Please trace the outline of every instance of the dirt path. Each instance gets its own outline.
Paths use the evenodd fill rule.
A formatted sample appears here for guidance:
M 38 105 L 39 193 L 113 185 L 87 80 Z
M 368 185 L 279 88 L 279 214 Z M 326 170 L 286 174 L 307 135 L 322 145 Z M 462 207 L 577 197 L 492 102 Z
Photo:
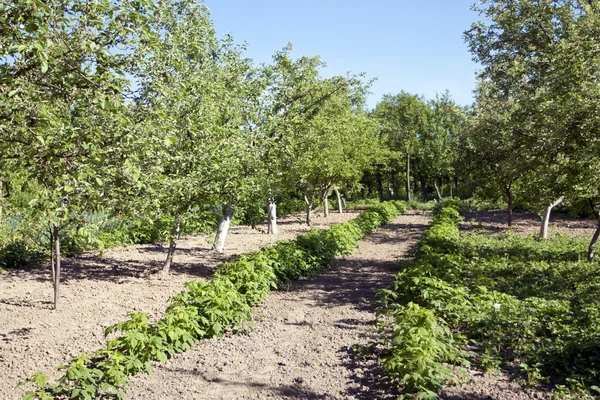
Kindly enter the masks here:
M 266 398 L 299 399 L 381 398 L 370 385 L 372 378 L 370 369 L 364 370 L 354 362 L 350 348 L 353 344 L 369 342 L 368 331 L 375 328 L 375 316 L 370 303 L 376 291 L 389 285 L 398 266 L 397 260 L 403 257 L 407 249 L 416 243 L 429 220 L 427 216 L 410 213 L 396 219 L 363 241 L 355 253 L 339 261 L 336 266 L 310 279 L 294 282 L 287 290 L 271 293 L 264 304 L 256 310 L 254 330 L 246 335 L 232 335 L 202 342 L 191 350 L 172 359 L 149 375 L 135 377 L 127 399 L 262 399 Z
M 209 238 L 203 236 L 182 238 L 176 252 L 170 280 L 158 280 L 156 274 L 166 256 L 166 249 L 159 245 L 141 245 L 106 250 L 102 257 L 92 254 L 64 260 L 60 310 L 52 311 L 50 275 L 46 268 L 33 270 L 12 270 L 0 276 L 0 400 L 20 398 L 25 390 L 15 388 L 16 384 L 39 370 L 55 378 L 59 376 L 55 367 L 68 362 L 72 357 L 104 347 L 105 341 L 103 334 L 105 328 L 126 318 L 129 311 L 146 311 L 155 317 L 163 314 L 168 298 L 181 291 L 185 282 L 204 277 L 209 277 L 220 263 L 233 256 L 257 250 L 278 240 L 292 238 L 310 229 L 303 223 L 303 215 L 298 215 L 279 219 L 280 234 L 276 236 L 265 234 L 258 230 L 243 226 L 233 227 L 225 247 L 225 254 L 219 255 L 210 251 Z M 345 222 L 357 216 L 357 211 L 344 214 L 332 214 L 326 219 L 316 214 L 312 225 L 324 227 L 333 223 Z

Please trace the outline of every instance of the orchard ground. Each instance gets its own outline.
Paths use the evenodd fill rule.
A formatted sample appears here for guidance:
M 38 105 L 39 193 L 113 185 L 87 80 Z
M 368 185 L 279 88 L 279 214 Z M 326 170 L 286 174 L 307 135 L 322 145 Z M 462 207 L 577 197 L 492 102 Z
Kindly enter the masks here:
M 428 223 L 428 216 L 412 212 L 394 220 L 364 240 L 355 254 L 342 259 L 331 269 L 308 279 L 298 281 L 281 291 L 272 293 L 254 314 L 255 329 L 246 335 L 231 335 L 202 342 L 189 352 L 171 359 L 163 366 L 157 367 L 152 375 L 135 377 L 127 396 L 132 399 L 263 398 L 380 398 L 397 395 L 379 383 L 379 371 L 373 359 L 359 357 L 353 350 L 353 345 L 366 345 L 373 338 L 370 331 L 375 328 L 374 308 L 370 303 L 376 290 L 388 285 L 409 248 L 415 244 Z M 0 398 L 17 399 L 25 390 L 14 388 L 17 383 L 39 370 L 55 378 L 59 375 L 55 367 L 86 351 L 92 351 L 105 345 L 103 331 L 108 326 L 125 319 L 129 311 L 145 311 L 155 318 L 163 313 L 168 298 L 182 290 L 184 282 L 209 276 L 222 261 L 235 255 L 256 250 L 277 240 L 293 237 L 308 230 L 300 215 L 280 220 L 280 235 L 274 236 L 246 227 L 232 228 L 224 256 L 208 251 L 210 246 L 206 237 L 189 237 L 181 240 L 169 280 L 159 280 L 157 274 L 167 250 L 159 245 L 109 249 L 101 256 L 90 254 L 66 260 L 59 312 L 52 310 L 50 277 L 47 269 L 8 271 L 0 281 Z M 442 395 L 445 399 L 523 399 L 548 397 L 544 391 L 526 391 L 514 380 L 503 374 L 484 374 L 469 370 L 472 381 L 462 386 L 447 388 Z M 466 213 L 463 229 L 504 230 L 504 214 L 499 211 Z M 594 229 L 593 221 L 553 218 L 554 232 L 591 236 Z M 534 215 L 516 213 L 514 232 L 521 234 L 535 234 L 539 228 L 539 218 Z M 333 212 L 327 220 L 319 216 L 314 219 L 315 227 L 346 221 L 358 215 L 351 212 L 340 215 Z
M 219 254 L 210 250 L 212 237 L 196 236 L 182 238 L 179 242 L 169 278 L 162 281 L 158 273 L 166 257 L 168 245 L 139 245 L 105 250 L 103 254 L 91 253 L 63 260 L 63 273 L 58 312 L 53 310 L 52 299 L 53 293 L 49 268 L 9 270 L 0 276 L 0 399 L 15 399 L 26 391 L 14 388 L 18 383 L 39 370 L 54 378 L 61 376 L 55 367 L 66 363 L 75 356 L 101 348 L 105 345 L 104 331 L 106 327 L 126 319 L 129 312 L 148 312 L 153 319 L 164 314 L 168 298 L 184 290 L 184 282 L 210 277 L 219 264 L 233 256 L 258 250 L 279 240 L 290 239 L 311 229 L 305 225 L 303 215 L 299 214 L 279 219 L 279 235 L 265 235 L 266 226 L 258 226 L 256 230 L 246 226 L 232 227 L 228 236 L 224 254 Z M 350 211 L 344 214 L 332 213 L 327 219 L 317 212 L 312 219 L 313 227 L 323 227 L 355 218 L 359 213 Z

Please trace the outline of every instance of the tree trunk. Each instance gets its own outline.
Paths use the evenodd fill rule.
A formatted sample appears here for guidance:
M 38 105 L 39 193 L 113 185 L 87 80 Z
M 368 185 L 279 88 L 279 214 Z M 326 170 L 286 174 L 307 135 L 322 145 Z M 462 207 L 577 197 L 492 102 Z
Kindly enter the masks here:
M 455 175 L 454 179 L 455 193 L 454 193 L 457 197 L 459 196 L 458 183 L 458 179 Z
M 438 199 L 439 201 L 440 199 L 441 202 L 442 198 L 439 187 L 438 186 L 438 180 L 437 177 L 434 181 L 434 185 Z
M 339 213 L 342 214 L 343 212 L 342 198 L 341 197 L 339 192 L 337 188 L 334 188 L 334 192 L 336 196 L 338 208 Z
M 410 201 L 412 200 L 410 180 L 410 154 L 407 153 L 406 156 L 407 156 L 406 161 L 406 184 L 407 196 L 407 200 Z
M 60 242 L 59 233 L 59 226 L 55 224 L 53 230 L 53 235 L 55 258 L 55 272 L 53 281 L 54 283 L 54 309 L 57 310 L 58 308 L 59 291 L 61 270 Z
M 274 200 L 269 200 L 268 209 L 268 234 L 272 234 L 275 235 L 278 233 L 277 224 L 277 219 L 276 204 Z
M 0 217 L 2 216 L 3 212 L 2 203 L 3 197 L 3 193 L 2 189 L 3 189 L 2 185 L 2 181 L 0 179 Z
M 377 171 L 376 176 L 378 192 L 380 202 L 383 202 L 384 198 L 383 187 L 383 182 L 381 174 L 379 171 Z
M 53 229 L 54 228 L 50 227 L 49 232 L 49 237 L 50 247 L 51 253 L 50 251 L 51 259 L 51 264 L 52 284 L 54 288 L 56 275 L 55 266 L 55 254 L 54 247 L 55 249 L 53 238 L 54 238 Z
M 324 190 L 322 194 L 323 205 L 324 209 L 324 217 L 328 217 L 329 215 L 329 206 L 328 199 L 330 187 L 330 185 L 328 185 Z
M 600 212 L 597 211 L 596 208 L 591 199 L 590 198 L 589 202 L 593 212 L 596 217 L 597 221 L 597 227 L 592 238 L 588 248 L 587 260 L 588 262 L 592 262 L 595 256 L 595 246 L 598 239 L 600 235 Z
M 511 228 L 513 221 L 513 199 L 512 192 L 510 186 L 505 187 L 505 192 L 507 199 L 507 204 L 508 202 L 507 209 L 507 226 Z
M 176 248 L 177 244 L 180 234 L 180 214 L 177 214 L 175 220 L 174 225 L 171 232 L 171 236 L 169 248 L 167 256 L 161 272 L 161 276 L 165 277 L 169 275 L 170 269 Z
M 222 204 L 222 214 L 221 218 L 215 238 L 215 242 L 212 249 L 222 254 L 226 238 L 231 221 L 234 214 L 234 208 L 227 204 Z
M 453 199 L 453 187 L 451 179 L 449 182 L 450 194 L 450 199 Z
M 315 198 L 311 197 L 310 202 L 307 196 L 305 195 L 304 197 L 306 205 L 306 222 L 307 226 L 310 226 L 311 224 L 311 215 L 312 207 L 314 199 Z
M 540 235 L 538 236 L 542 239 L 547 239 L 548 237 L 548 230 L 551 211 L 554 207 L 561 203 L 564 199 L 564 196 L 562 196 L 554 202 L 547 206 L 544 210 L 544 212 L 542 218 L 542 222 L 540 230 Z

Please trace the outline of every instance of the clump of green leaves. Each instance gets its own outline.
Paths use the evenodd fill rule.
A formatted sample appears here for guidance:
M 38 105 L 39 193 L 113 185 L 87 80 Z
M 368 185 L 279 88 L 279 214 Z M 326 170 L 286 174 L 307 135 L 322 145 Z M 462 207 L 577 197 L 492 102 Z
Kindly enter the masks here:
M 392 313 L 393 322 L 382 327 L 389 332 L 382 342 L 386 348 L 383 355 L 380 359 L 387 374 L 399 383 L 404 388 L 404 394 L 399 397 L 402 399 L 412 397 L 424 399 L 436 399 L 438 393 L 447 381 L 453 379 L 452 369 L 445 363 L 465 363 L 460 351 L 454 344 L 454 338 L 447 324 L 433 312 L 414 303 L 410 302 L 405 306 L 398 304 Z

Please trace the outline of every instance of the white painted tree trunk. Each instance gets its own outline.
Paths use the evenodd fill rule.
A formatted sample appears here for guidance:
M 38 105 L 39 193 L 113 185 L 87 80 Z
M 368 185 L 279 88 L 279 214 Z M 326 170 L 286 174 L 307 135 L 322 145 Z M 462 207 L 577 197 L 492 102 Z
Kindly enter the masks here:
M 268 205 L 268 234 L 278 235 L 277 220 L 276 204 L 274 201 L 270 201 Z
M 343 206 L 341 197 L 339 192 L 337 188 L 334 188 L 334 192 L 336 196 L 338 208 L 339 213 L 342 214 L 343 212 Z
M 442 198 L 438 184 L 438 182 L 437 177 L 434 181 L 434 187 L 436 191 L 436 195 L 437 195 L 439 201 L 443 200 L 442 199 Z
M 554 207 L 558 205 L 564 200 L 564 196 L 562 196 L 554 202 L 547 206 L 544 210 L 543 216 L 542 217 L 542 221 L 540 229 L 540 233 L 539 237 L 543 239 L 547 239 L 548 237 L 548 231 L 550 216 L 551 212 Z
M 226 238 L 234 212 L 234 208 L 227 204 L 222 204 L 222 214 L 221 218 L 215 238 L 215 241 L 212 249 L 222 254 Z
M 177 242 L 180 236 L 180 215 L 178 214 L 175 219 L 174 225 L 172 229 L 170 243 L 168 252 L 167 257 L 162 269 L 161 274 L 164 278 L 169 275 L 170 269 L 174 255 L 175 249 L 176 251 Z

